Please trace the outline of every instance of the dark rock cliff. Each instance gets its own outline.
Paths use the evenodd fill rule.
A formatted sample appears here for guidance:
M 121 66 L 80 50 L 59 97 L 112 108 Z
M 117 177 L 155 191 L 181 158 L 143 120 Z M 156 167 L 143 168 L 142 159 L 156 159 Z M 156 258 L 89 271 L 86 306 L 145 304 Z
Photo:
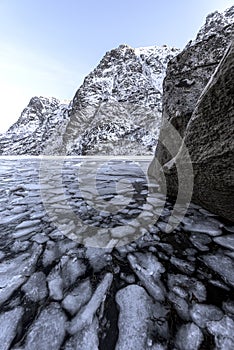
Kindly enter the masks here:
M 202 92 L 215 70 L 232 38 L 234 30 L 234 6 L 223 13 L 214 12 L 207 17 L 205 25 L 201 29 L 198 34 L 196 40 L 190 42 L 182 52 L 169 62 L 166 77 L 164 81 L 163 104 L 163 120 L 165 119 L 173 125 L 183 138 L 184 132 L 194 110 L 197 101 Z M 161 164 L 166 163 L 171 157 L 168 151 L 160 143 L 157 148 L 157 157 Z M 160 139 L 163 140 L 170 130 L 163 124 L 160 133 Z
M 232 36 L 234 25 L 234 6 L 223 14 L 215 13 L 207 18 L 206 24 L 199 33 L 195 42 L 189 43 L 183 52 L 170 62 L 164 84 L 163 111 L 163 124 L 160 134 L 160 141 L 156 150 L 157 161 L 163 166 L 160 170 L 156 163 L 155 158 L 149 168 L 149 174 L 161 178 L 162 171 L 166 179 L 167 189 L 167 195 L 176 197 L 179 189 L 178 182 L 178 168 L 182 166 L 186 169 L 185 148 L 188 150 L 194 173 L 185 181 L 193 183 L 193 200 L 209 210 L 234 222 L 233 199 L 234 190 L 233 185 L 233 161 L 234 157 L 233 146 L 234 114 L 234 56 Z M 164 147 L 168 138 L 171 142 L 170 147 Z M 232 44 L 223 58 L 224 51 L 230 43 Z

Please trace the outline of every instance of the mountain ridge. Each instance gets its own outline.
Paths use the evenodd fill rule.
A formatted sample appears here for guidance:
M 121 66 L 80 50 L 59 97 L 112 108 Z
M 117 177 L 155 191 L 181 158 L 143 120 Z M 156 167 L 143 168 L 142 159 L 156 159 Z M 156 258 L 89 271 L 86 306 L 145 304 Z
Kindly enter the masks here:
M 53 155 L 65 154 L 72 155 L 119 154 L 146 155 L 153 154 L 154 148 L 156 147 L 162 120 L 162 106 L 163 84 L 164 80 L 164 100 L 172 93 L 176 98 L 166 112 L 173 125 L 177 128 L 177 124 L 182 123 L 182 133 L 192 113 L 194 103 L 221 59 L 227 42 L 232 35 L 234 12 L 234 6 L 222 12 L 216 11 L 208 15 L 204 24 L 199 31 L 195 39 L 190 41 L 182 52 L 178 49 L 165 45 L 134 48 L 126 44 L 122 44 L 106 53 L 93 71 L 85 77 L 83 84 L 79 87 L 70 103 L 65 104 L 54 98 L 49 99 L 41 97 L 32 98 L 16 123 L 4 134 L 0 135 L 0 154 L 7 155 L 27 154 L 32 155 L 46 154 Z M 177 106 L 177 92 L 178 87 L 187 88 L 196 81 L 196 93 L 184 95 L 187 100 L 191 100 L 187 105 L 187 110 L 181 112 L 181 106 Z M 188 77 L 187 71 L 191 71 L 191 78 L 179 81 L 165 81 L 166 71 L 176 72 L 176 69 L 182 69 L 183 74 Z M 207 55 L 200 59 L 199 47 L 207 46 Z M 184 51 L 188 52 L 189 60 L 184 60 L 184 65 L 180 63 Z M 45 109 L 39 107 L 40 103 L 45 104 Z M 212 47 L 211 42 L 215 42 Z M 193 73 L 197 70 L 197 74 Z
M 107 52 L 93 71 L 85 78 L 83 83 L 77 91 L 72 101 L 67 105 L 63 104 L 56 98 L 33 97 L 23 111 L 19 119 L 0 139 L 1 152 L 3 155 L 20 154 L 38 155 L 43 154 L 60 154 L 65 133 L 70 129 L 68 124 L 72 125 L 72 134 L 74 134 L 73 120 L 78 111 L 82 115 L 84 126 L 80 127 L 80 118 L 75 125 L 77 136 L 73 149 L 66 149 L 66 153 L 78 155 L 90 154 L 125 153 L 124 148 L 129 145 L 129 153 L 134 152 L 138 154 L 153 154 L 153 149 L 155 145 L 160 124 L 162 108 L 162 85 L 168 61 L 177 54 L 180 50 L 166 46 L 153 46 L 135 49 L 123 43 L 118 47 Z M 90 117 L 99 114 L 94 123 L 90 124 Z M 146 115 L 150 114 L 148 122 L 141 116 L 145 114 L 145 109 L 147 109 Z M 47 127 L 45 122 L 41 119 L 48 120 Z M 43 104 L 45 115 L 43 119 Z M 89 122 L 85 123 L 85 117 Z M 96 147 L 98 142 L 100 146 Z

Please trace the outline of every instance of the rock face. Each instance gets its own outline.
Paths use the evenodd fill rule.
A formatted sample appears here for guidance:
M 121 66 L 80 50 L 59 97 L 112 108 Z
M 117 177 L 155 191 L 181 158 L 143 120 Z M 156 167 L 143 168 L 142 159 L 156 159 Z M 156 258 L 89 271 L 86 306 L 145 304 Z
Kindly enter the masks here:
M 234 148 L 233 136 L 234 124 L 234 102 L 233 98 L 234 84 L 234 45 L 233 43 L 225 56 L 220 65 L 197 104 L 196 108 L 186 130 L 184 141 L 189 151 L 192 161 L 194 172 L 194 200 L 214 212 L 218 214 L 234 221 L 233 197 L 234 193 L 234 177 L 233 170 Z
M 183 138 L 184 132 L 191 117 L 198 99 L 224 54 L 227 47 L 232 39 L 234 28 L 234 6 L 227 10 L 223 13 L 215 12 L 207 16 L 206 22 L 199 32 L 195 40 L 188 43 L 184 50 L 168 63 L 167 75 L 164 81 L 163 104 L 163 120 L 165 119 L 172 124 Z M 161 164 L 165 164 L 168 160 L 172 158 L 167 150 L 160 143 L 157 148 L 157 157 Z M 162 140 L 167 136 L 169 131 L 165 124 L 160 131 L 160 139 Z
M 42 153 L 44 148 L 47 143 L 52 141 L 51 137 L 54 130 L 57 130 L 57 136 L 60 134 L 68 121 L 68 101 L 60 101 L 55 98 L 33 97 L 30 101 L 28 105 L 23 111 L 18 121 L 11 126 L 7 132 L 0 137 L 0 154 L 7 155 L 20 155 L 25 154 L 38 155 Z
M 156 150 L 157 160 L 162 164 L 167 183 L 167 193 L 172 196 L 176 196 L 178 192 L 177 170 L 176 165 L 185 163 L 183 147 L 180 147 L 180 142 L 176 144 L 171 135 L 171 142 L 175 144 L 175 153 L 171 155 L 162 144 L 169 133 L 168 125 L 172 125 L 179 133 L 183 139 L 183 143 L 189 152 L 193 168 L 194 178 L 190 180 L 194 182 L 193 200 L 209 210 L 230 220 L 234 220 L 232 197 L 233 191 L 233 181 L 231 171 L 233 159 L 233 143 L 232 139 L 233 121 L 233 66 L 234 62 L 233 51 L 233 44 L 217 68 L 224 51 L 231 39 L 231 32 L 234 28 L 234 6 L 222 14 L 216 12 L 208 17 L 205 25 L 198 34 L 197 39 L 186 47 L 184 51 L 168 64 L 167 76 L 164 82 L 163 124 L 160 134 L 160 142 Z M 149 173 L 159 175 L 160 170 L 155 165 L 155 159 L 150 166 Z M 216 71 L 206 88 L 205 86 L 216 67 Z
M 121 45 L 116 49 L 108 52 L 94 71 L 85 79 L 83 84 L 77 92 L 73 100 L 72 109 L 70 113 L 70 120 L 62 141 L 71 154 L 83 154 L 87 155 L 98 154 L 151 154 L 156 143 L 161 123 L 162 101 L 162 83 L 165 76 L 167 64 L 180 50 L 166 46 L 160 47 L 150 47 L 134 49 L 126 45 Z
M 162 85 L 168 63 L 180 50 L 166 46 L 159 47 L 155 46 L 135 49 L 123 44 L 106 54 L 99 64 L 85 79 L 83 84 L 76 93 L 74 98 L 69 107 L 55 99 L 33 98 L 18 120 L 0 140 L 1 153 L 6 155 L 17 154 L 24 154 L 37 155 L 42 153 L 53 154 L 60 154 L 62 147 L 66 153 L 76 155 L 107 154 L 153 154 L 153 148 L 156 144 L 161 123 L 162 109 Z

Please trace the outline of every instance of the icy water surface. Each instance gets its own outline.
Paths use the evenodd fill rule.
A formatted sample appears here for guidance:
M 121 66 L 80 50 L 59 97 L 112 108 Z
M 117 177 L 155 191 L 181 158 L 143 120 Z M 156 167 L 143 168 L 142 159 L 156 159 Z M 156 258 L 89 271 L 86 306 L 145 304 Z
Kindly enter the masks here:
M 157 185 L 148 183 L 146 171 L 149 160 L 142 161 L 116 160 L 101 162 L 90 158 L 84 167 L 84 159 L 66 158 L 62 165 L 58 160 L 48 160 L 41 163 L 41 158 L 0 158 L 0 349 L 23 349 L 34 350 L 75 349 L 79 350 L 112 349 L 124 350 L 201 349 L 234 349 L 234 302 L 233 298 L 234 276 L 234 226 L 192 203 L 180 224 L 169 232 L 168 224 L 174 204 L 160 194 L 151 197 L 152 186 L 157 191 Z M 96 177 L 90 176 L 96 172 Z

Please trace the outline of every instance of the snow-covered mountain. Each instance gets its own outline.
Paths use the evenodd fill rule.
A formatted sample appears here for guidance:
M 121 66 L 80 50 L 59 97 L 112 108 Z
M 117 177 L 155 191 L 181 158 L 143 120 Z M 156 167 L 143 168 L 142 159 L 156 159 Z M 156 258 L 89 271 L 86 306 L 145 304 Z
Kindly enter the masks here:
M 0 153 L 8 155 L 18 155 L 25 154 L 38 155 L 42 153 L 45 146 L 49 141 L 55 129 L 59 135 L 62 132 L 68 120 L 69 101 L 60 101 L 56 98 L 34 97 L 30 101 L 28 105 L 23 111 L 17 122 L 12 125 L 6 133 L 1 136 L 0 141 Z
M 1 154 L 60 154 L 62 149 L 69 154 L 151 154 L 156 143 L 161 121 L 162 109 L 162 85 L 166 72 L 167 64 L 180 50 L 166 46 L 159 47 L 155 46 L 135 49 L 127 45 L 121 45 L 106 54 L 95 69 L 84 79 L 84 83 L 78 90 L 69 106 L 53 98 L 33 98 L 16 123 L 0 139 Z
M 94 71 L 86 77 L 83 84 L 77 92 L 73 100 L 69 122 L 62 140 L 62 144 L 69 153 L 90 155 L 95 154 L 151 154 L 156 144 L 161 122 L 162 110 L 162 85 L 168 63 L 180 50 L 166 46 L 159 47 L 150 47 L 134 49 L 126 45 L 121 45 L 116 49 L 112 50 L 106 54 Z

